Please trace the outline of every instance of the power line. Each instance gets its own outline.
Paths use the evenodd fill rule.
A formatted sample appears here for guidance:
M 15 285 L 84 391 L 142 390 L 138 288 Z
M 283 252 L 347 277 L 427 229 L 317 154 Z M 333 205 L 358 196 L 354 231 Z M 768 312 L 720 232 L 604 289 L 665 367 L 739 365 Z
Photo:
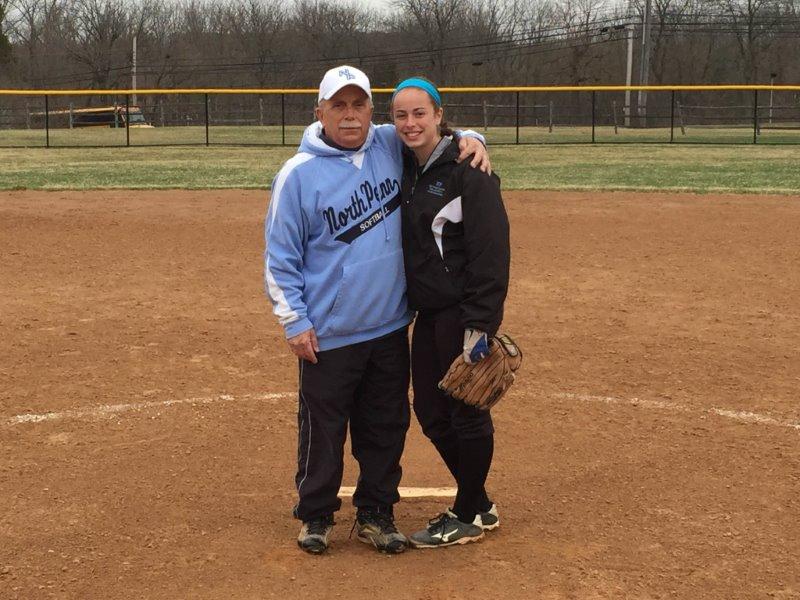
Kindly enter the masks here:
M 140 74 L 149 76 L 160 75 L 173 78 L 192 75 L 209 77 L 248 73 L 256 69 L 268 70 L 276 75 L 318 73 L 322 66 L 337 62 L 353 62 L 368 67 L 385 63 L 392 58 L 400 60 L 404 66 L 425 67 L 440 56 L 445 56 L 448 66 L 457 66 L 472 62 L 495 62 L 504 59 L 550 53 L 619 41 L 624 38 L 614 36 L 616 32 L 632 21 L 632 16 L 625 14 L 599 18 L 574 26 L 561 26 L 516 32 L 496 38 L 480 38 L 462 44 L 444 45 L 436 48 L 396 49 L 361 55 L 349 53 L 325 58 L 306 58 L 298 60 L 292 57 L 280 56 L 265 60 L 246 55 L 234 62 L 209 60 L 205 58 L 177 58 L 159 62 L 139 62 Z M 739 22 L 727 15 L 694 13 L 690 15 L 670 15 L 668 20 L 657 21 L 655 31 L 661 37 L 674 37 L 682 35 L 731 34 L 741 35 L 756 30 L 760 35 L 778 38 L 800 36 L 800 19 L 783 19 L 776 25 L 773 18 L 755 19 L 749 24 Z M 98 71 L 83 71 L 49 77 L 28 78 L 28 81 L 66 83 L 95 82 Z M 102 70 L 113 78 L 131 69 L 127 63 Z

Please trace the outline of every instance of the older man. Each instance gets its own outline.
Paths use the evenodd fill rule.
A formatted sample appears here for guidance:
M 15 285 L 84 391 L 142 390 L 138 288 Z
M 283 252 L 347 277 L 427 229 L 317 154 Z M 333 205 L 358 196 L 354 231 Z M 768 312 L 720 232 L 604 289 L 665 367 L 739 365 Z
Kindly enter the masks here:
M 368 76 L 354 67 L 343 66 L 328 70 L 320 84 L 316 114 L 318 121 L 307 128 L 297 154 L 284 165 L 274 180 L 266 224 L 265 276 L 267 291 L 291 349 L 299 359 L 298 464 L 296 483 L 299 498 L 293 514 L 303 522 L 297 544 L 308 553 L 319 554 L 327 550 L 335 513 L 342 505 L 337 496 L 343 473 L 343 451 L 349 422 L 352 450 L 361 470 L 352 502 L 357 508 L 358 538 L 386 553 L 404 552 L 409 540 L 394 527 L 393 506 L 399 499 L 400 463 L 409 422 L 409 361 L 407 329 L 412 317 L 406 302 L 400 224 L 401 145 L 392 126 L 372 125 L 373 106 Z M 463 157 L 476 153 L 475 164 L 486 159 L 481 141 L 464 138 L 462 142 Z

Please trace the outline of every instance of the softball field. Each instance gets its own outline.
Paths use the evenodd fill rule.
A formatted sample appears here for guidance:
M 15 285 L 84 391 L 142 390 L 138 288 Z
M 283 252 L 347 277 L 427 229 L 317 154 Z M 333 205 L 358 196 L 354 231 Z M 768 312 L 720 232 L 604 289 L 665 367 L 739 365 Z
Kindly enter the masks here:
M 800 407 L 800 207 L 797 197 L 626 193 L 510 192 L 504 194 L 512 225 L 512 283 L 504 327 L 522 346 L 526 358 L 514 389 L 496 410 L 496 458 L 488 486 L 501 511 L 502 526 L 477 545 L 382 556 L 349 535 L 355 512 L 345 501 L 328 556 L 310 557 L 295 546 L 298 523 L 292 519 L 297 369 L 262 291 L 262 222 L 269 196 L 264 191 L 190 191 L 1 192 L 0 208 L 0 597 L 4 599 L 228 598 L 555 599 L 779 599 L 800 598 Z M 452 482 L 414 423 L 404 459 L 404 487 L 448 487 Z M 398 526 L 409 533 L 447 505 L 448 498 L 406 498 L 397 506 Z M 343 485 L 354 485 L 357 470 L 349 459 Z

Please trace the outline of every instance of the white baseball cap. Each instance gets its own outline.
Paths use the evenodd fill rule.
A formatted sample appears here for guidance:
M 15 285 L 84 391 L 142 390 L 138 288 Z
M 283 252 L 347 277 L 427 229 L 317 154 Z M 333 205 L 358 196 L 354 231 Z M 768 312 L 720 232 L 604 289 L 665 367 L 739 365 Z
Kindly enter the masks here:
M 349 85 L 355 85 L 364 91 L 371 100 L 372 97 L 369 79 L 363 71 L 351 66 L 344 65 L 330 69 L 320 82 L 318 100 L 328 100 L 343 88 Z

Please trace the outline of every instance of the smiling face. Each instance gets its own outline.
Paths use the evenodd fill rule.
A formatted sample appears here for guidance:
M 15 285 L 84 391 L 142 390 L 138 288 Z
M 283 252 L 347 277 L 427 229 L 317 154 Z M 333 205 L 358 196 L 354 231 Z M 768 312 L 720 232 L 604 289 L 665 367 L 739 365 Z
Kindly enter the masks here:
M 361 88 L 352 85 L 344 87 L 328 100 L 322 100 L 315 110 L 316 117 L 323 125 L 326 135 L 334 142 L 342 147 L 355 149 L 364 144 L 368 133 L 373 111 L 373 107 L 367 95 Z
M 434 150 L 441 138 L 439 127 L 442 121 L 443 111 L 441 107 L 437 108 L 429 94 L 420 88 L 408 87 L 397 93 L 392 102 L 392 117 L 398 134 L 401 139 L 415 154 L 419 163 L 423 164 Z

